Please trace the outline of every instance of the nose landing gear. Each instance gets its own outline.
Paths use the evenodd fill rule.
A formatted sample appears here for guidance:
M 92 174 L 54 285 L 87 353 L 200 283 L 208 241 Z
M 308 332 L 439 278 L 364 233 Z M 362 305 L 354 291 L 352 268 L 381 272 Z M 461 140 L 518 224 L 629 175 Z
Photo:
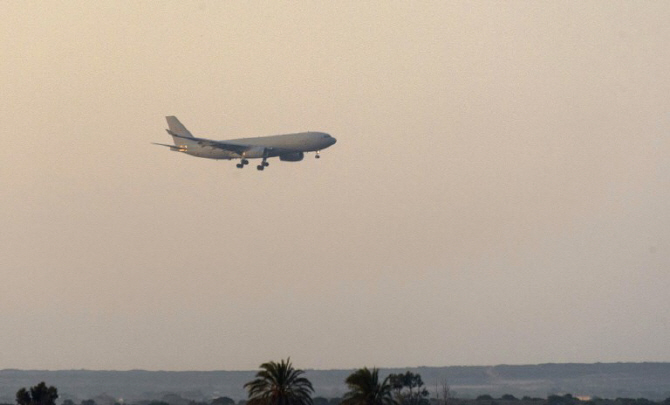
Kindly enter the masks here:
M 316 151 L 316 153 L 315 158 L 318 159 L 320 158 L 320 151 Z

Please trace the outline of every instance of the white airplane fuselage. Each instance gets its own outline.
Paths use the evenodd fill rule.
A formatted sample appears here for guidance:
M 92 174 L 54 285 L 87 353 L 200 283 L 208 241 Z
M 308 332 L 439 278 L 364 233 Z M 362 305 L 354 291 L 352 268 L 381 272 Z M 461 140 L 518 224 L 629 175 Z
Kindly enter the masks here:
M 319 151 L 328 147 L 335 143 L 335 139 L 328 134 L 321 132 L 303 132 L 299 133 L 227 140 L 226 144 L 245 146 L 253 146 L 246 151 L 240 153 L 233 151 L 199 145 L 198 143 L 182 138 L 179 145 L 174 145 L 179 151 L 197 157 L 213 159 L 263 158 L 264 154 L 268 157 L 275 157 L 281 155 L 280 151 L 287 149 L 302 152 L 314 152 Z

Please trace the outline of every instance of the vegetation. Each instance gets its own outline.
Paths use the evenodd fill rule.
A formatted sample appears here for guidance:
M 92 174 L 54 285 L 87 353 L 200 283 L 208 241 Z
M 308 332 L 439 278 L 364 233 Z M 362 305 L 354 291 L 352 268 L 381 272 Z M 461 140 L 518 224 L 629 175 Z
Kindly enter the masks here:
M 233 399 L 226 396 L 222 396 L 224 397 L 218 397 L 212 400 L 210 404 L 213 405 L 233 405 L 236 403 Z
M 289 357 L 286 361 L 282 360 L 278 363 L 273 361 L 260 365 L 261 370 L 256 375 L 255 379 L 245 384 L 244 387 L 248 392 L 248 405 L 313 405 L 311 395 L 314 391 L 311 382 L 302 376 L 305 372 L 293 368 Z
M 58 393 L 56 388 L 52 386 L 47 387 L 44 381 L 37 385 L 32 387 L 28 390 L 25 388 L 21 388 L 16 394 L 16 401 L 17 405 L 55 405 L 55 402 L 58 397 Z
M 390 374 L 389 379 L 393 392 L 393 396 L 397 404 L 402 405 L 429 405 L 430 401 L 428 400 L 429 394 L 428 390 L 425 388 L 420 374 L 408 371 L 403 374 Z
M 436 405 L 450 405 L 453 398 L 455 394 L 451 389 L 446 379 L 443 378 L 440 386 L 436 384 L 435 389 L 435 398 L 431 400 L 431 404 Z
M 633 399 L 629 398 L 604 399 L 595 397 L 588 399 L 581 399 L 570 394 L 556 395 L 550 395 L 546 398 L 538 398 L 526 396 L 520 399 L 516 398 L 509 394 L 506 394 L 499 398 L 495 398 L 488 394 L 478 395 L 477 399 L 465 399 L 455 398 L 451 401 L 453 405 L 647 405 L 670 405 L 670 398 L 663 401 L 653 401 L 642 398 Z
M 426 387 L 420 375 L 408 371 L 404 373 L 392 374 L 380 381 L 379 370 L 364 368 L 356 370 L 344 380 L 350 390 L 341 398 L 310 397 L 314 392 L 311 382 L 303 376 L 304 372 L 293 368 L 289 359 L 278 362 L 263 363 L 255 379 L 243 385 L 248 392 L 249 400 L 236 401 L 229 397 L 186 399 L 177 394 L 166 393 L 160 400 L 144 400 L 128 402 L 106 395 L 95 397 L 103 403 L 109 405 L 201 405 L 450 405 L 670 405 L 670 397 L 662 401 L 640 398 L 624 398 L 608 399 L 593 397 L 574 396 L 570 394 L 553 395 L 543 398 L 525 396 L 518 398 L 511 394 L 504 394 L 498 398 L 488 394 L 479 395 L 476 399 L 457 398 L 444 379 L 441 387 L 436 384 L 432 397 Z M 17 392 L 15 404 L 0 403 L 0 405 L 56 405 L 59 390 L 42 382 L 28 389 L 22 388 Z M 81 400 L 80 405 L 96 405 L 95 399 Z M 59 405 L 76 405 L 72 399 L 67 398 Z
M 388 376 L 380 383 L 378 373 L 378 369 L 374 368 L 370 370 L 366 367 L 357 370 L 346 378 L 345 382 L 350 390 L 344 396 L 341 405 L 396 405 L 396 401 L 392 398 L 390 379 Z

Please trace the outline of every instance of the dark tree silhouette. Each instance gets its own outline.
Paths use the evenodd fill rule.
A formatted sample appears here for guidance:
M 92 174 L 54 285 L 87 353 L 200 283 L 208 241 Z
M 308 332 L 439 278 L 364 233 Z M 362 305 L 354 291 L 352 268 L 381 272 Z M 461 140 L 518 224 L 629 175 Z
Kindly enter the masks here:
M 386 377 L 380 384 L 378 374 L 378 369 L 374 368 L 370 370 L 366 367 L 357 370 L 346 378 L 345 382 L 348 386 L 349 390 L 344 396 L 341 405 L 397 405 L 392 397 L 391 392 L 392 387 L 389 382 L 389 377 Z
M 212 400 L 210 404 L 211 405 L 235 405 L 235 401 L 231 398 L 225 396 L 223 397 L 218 397 Z
M 244 387 L 248 392 L 248 405 L 313 405 L 311 395 L 314 391 L 311 382 L 307 379 L 301 376 L 305 372 L 293 368 L 289 357 L 286 361 L 282 360 L 278 363 L 273 361 L 260 365 L 261 370 L 256 375 L 255 379 L 245 384 Z
M 53 386 L 47 387 L 44 381 L 28 390 L 25 388 L 21 388 L 16 394 L 16 401 L 17 405 L 55 405 L 55 402 L 58 397 L 57 389 Z
M 393 391 L 394 398 L 399 405 L 427 405 L 431 402 L 428 400 L 429 392 L 425 387 L 420 374 L 407 371 L 405 374 L 389 374 L 389 381 Z

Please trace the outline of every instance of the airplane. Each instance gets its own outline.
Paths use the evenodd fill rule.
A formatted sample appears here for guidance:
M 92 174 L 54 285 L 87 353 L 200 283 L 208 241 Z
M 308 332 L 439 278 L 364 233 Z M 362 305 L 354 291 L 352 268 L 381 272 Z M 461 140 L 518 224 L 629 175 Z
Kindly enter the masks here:
M 316 152 L 316 158 L 320 158 L 320 151 L 331 146 L 336 143 L 336 139 L 327 133 L 321 132 L 306 132 L 250 138 L 245 138 L 219 141 L 203 138 L 194 137 L 175 116 L 166 116 L 168 126 L 167 133 L 173 137 L 174 145 L 154 143 L 156 145 L 169 147 L 171 151 L 181 152 L 192 156 L 213 159 L 241 159 L 236 167 L 241 169 L 250 163 L 248 159 L 262 159 L 261 163 L 256 167 L 260 171 L 264 170 L 269 164 L 267 158 L 278 157 L 282 161 L 295 162 L 303 160 L 305 152 Z

